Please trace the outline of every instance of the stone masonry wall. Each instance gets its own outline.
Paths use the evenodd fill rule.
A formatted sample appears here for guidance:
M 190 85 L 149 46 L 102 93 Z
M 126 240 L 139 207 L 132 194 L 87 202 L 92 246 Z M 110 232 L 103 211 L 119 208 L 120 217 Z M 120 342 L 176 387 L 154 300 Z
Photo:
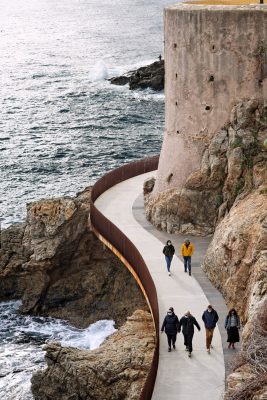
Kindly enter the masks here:
M 160 158 L 158 174 L 153 193 L 154 196 L 169 189 L 181 189 L 189 175 L 200 168 L 201 158 L 207 144 L 216 132 L 229 120 L 231 110 L 236 103 L 253 98 L 262 99 L 267 97 L 267 8 L 259 5 L 229 6 L 208 6 L 180 4 L 166 8 L 165 13 L 165 56 L 166 80 L 165 84 L 166 102 L 166 125 L 163 145 Z

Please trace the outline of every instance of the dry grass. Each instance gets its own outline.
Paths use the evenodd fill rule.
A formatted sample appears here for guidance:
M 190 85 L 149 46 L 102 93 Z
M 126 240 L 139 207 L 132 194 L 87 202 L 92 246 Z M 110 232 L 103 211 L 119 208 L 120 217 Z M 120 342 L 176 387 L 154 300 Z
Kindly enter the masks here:
M 243 365 L 247 365 L 253 376 L 252 378 L 248 379 L 238 386 L 233 390 L 229 390 L 225 396 L 225 400 L 252 400 L 255 393 L 265 389 L 267 392 L 267 314 L 265 313 L 267 300 L 258 314 L 257 319 L 253 326 L 248 346 L 240 354 L 235 361 L 233 368 L 235 370 Z

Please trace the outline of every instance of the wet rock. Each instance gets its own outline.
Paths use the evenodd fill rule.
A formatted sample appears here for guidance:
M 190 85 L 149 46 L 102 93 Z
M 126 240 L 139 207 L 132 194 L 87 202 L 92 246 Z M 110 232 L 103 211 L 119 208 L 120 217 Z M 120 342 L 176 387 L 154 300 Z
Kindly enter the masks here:
M 147 66 L 139 68 L 135 70 L 128 72 L 127 74 L 109 79 L 112 84 L 120 85 L 124 85 L 129 83 L 129 88 L 130 90 L 151 88 L 156 91 L 160 91 L 164 89 L 164 62 L 162 59 L 161 61 L 157 61 Z
M 117 399 L 138 400 L 151 364 L 155 345 L 155 338 L 153 332 L 153 324 L 150 313 L 138 310 L 131 317 L 127 318 L 127 322 L 114 334 L 110 337 L 97 349 L 90 351 L 80 350 L 67 347 L 63 348 L 57 343 L 52 343 L 45 346 L 46 353 L 47 369 L 38 372 L 32 376 L 32 392 L 36 400 L 47 400 L 54 399 L 61 400 L 78 399 L 83 400 L 92 399 L 113 400 Z

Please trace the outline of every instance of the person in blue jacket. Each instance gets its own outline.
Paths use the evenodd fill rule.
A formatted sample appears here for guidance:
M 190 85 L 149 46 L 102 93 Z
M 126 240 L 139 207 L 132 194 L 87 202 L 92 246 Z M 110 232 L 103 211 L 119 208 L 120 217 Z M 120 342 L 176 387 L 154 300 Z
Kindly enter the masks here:
M 180 325 L 179 320 L 174 311 L 173 307 L 170 307 L 165 317 L 161 328 L 161 332 L 165 332 L 167 336 L 168 346 L 168 350 L 170 353 L 171 349 L 171 345 L 175 350 L 175 345 L 176 341 L 177 333 L 180 332 Z
M 202 320 L 204 321 L 206 332 L 206 344 L 207 352 L 210 353 L 211 344 L 214 330 L 219 319 L 217 312 L 213 309 L 212 305 L 208 305 L 207 310 L 204 311 L 202 316 Z
M 187 311 L 184 316 L 180 319 L 180 326 L 182 330 L 182 332 L 184 336 L 184 344 L 186 347 L 186 351 L 188 351 L 188 356 L 191 357 L 192 349 L 193 351 L 192 345 L 192 341 L 194 333 L 194 324 L 197 328 L 199 332 L 201 329 L 198 323 L 195 318 L 191 315 L 190 311 Z

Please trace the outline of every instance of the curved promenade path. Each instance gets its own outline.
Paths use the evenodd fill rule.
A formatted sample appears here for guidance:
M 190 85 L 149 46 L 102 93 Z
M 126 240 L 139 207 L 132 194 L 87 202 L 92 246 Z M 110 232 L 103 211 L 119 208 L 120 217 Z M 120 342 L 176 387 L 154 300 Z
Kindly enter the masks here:
M 129 238 L 140 252 L 147 266 L 154 281 L 158 296 L 160 319 L 161 324 L 169 307 L 173 306 L 179 318 L 188 310 L 195 316 L 201 327 L 201 331 L 195 330 L 192 358 L 188 358 L 188 354 L 184 348 L 182 334 L 178 335 L 176 350 L 167 351 L 167 342 L 165 333 L 160 335 L 159 358 L 158 371 L 152 399 L 157 400 L 217 400 L 222 399 L 224 389 L 225 367 L 223 350 L 220 329 L 215 328 L 211 354 L 207 354 L 205 347 L 205 331 L 201 317 L 203 312 L 211 301 L 221 316 L 221 321 L 226 314 L 226 308 L 217 291 L 203 279 L 199 268 L 193 263 L 192 277 L 184 273 L 182 261 L 175 255 L 173 259 L 171 269 L 172 275 L 168 277 L 164 256 L 162 252 L 163 242 L 172 235 L 156 231 L 143 217 L 141 194 L 144 180 L 156 173 L 151 172 L 124 181 L 107 190 L 95 202 L 95 206 Z M 208 240 L 201 238 L 194 240 L 197 250 L 194 258 L 196 262 L 206 250 Z M 177 254 L 180 250 L 181 243 L 177 244 L 177 235 L 172 239 Z M 205 294 L 200 284 L 202 279 L 205 290 Z

